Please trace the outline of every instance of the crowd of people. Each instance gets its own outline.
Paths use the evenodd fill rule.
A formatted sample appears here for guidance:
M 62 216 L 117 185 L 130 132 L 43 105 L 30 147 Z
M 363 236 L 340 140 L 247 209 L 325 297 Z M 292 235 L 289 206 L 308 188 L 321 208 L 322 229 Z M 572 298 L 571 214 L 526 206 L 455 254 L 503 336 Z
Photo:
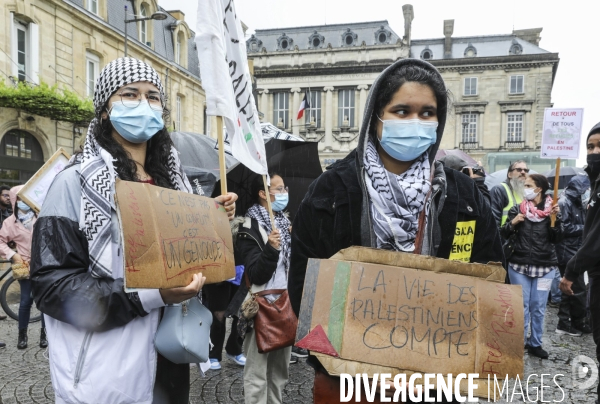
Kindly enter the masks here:
M 307 352 L 291 345 L 261 353 L 253 318 L 247 314 L 248 291 L 265 291 L 269 303 L 288 298 L 295 315 L 299 315 L 308 258 L 328 258 L 348 246 L 364 246 L 449 259 L 456 227 L 463 222 L 474 222 L 475 239 L 467 261 L 476 263 L 503 262 L 507 270 L 507 282 L 523 287 L 525 349 L 534 357 L 549 358 L 542 342 L 547 303 L 560 304 L 556 333 L 577 336 L 594 331 L 594 340 L 600 347 L 600 296 L 593 291 L 600 288 L 600 281 L 595 281 L 600 265 L 600 221 L 598 214 L 600 159 L 600 124 L 593 128 L 586 140 L 588 155 L 587 175 L 573 176 L 557 204 L 553 202 L 547 177 L 530 173 L 526 161 L 511 162 L 504 182 L 488 191 L 482 170 L 455 159 L 435 159 L 444 131 L 449 104 L 447 88 L 438 70 L 427 62 L 415 59 L 398 60 L 382 72 L 373 84 L 367 100 L 357 148 L 330 167 L 310 187 L 291 223 L 286 210 L 290 191 L 281 175 L 271 171 L 267 190 L 260 177 L 250 185 L 254 204 L 244 212 L 236 212 L 237 195 L 230 193 L 216 198 L 225 208 L 231 221 L 237 273 L 236 279 L 204 286 L 205 278 L 196 274 L 188 286 L 169 289 L 145 289 L 126 293 L 123 280 L 123 241 L 114 199 L 116 179 L 136 181 L 185 192 L 192 192 L 165 124 L 169 117 L 163 87 L 157 72 L 141 60 L 124 57 L 110 62 L 101 72 L 94 91 L 95 114 L 82 149 L 53 182 L 39 215 L 17 197 L 18 188 L 0 188 L 0 256 L 30 268 L 30 279 L 21 280 L 18 349 L 27 348 L 27 328 L 33 300 L 44 315 L 39 346 L 49 347 L 50 371 L 57 402 L 189 403 L 190 364 L 174 364 L 156 352 L 153 341 L 165 305 L 179 303 L 202 293 L 213 318 L 211 329 L 210 372 L 221 368 L 223 348 L 228 359 L 244 368 L 244 397 L 247 404 L 281 403 L 293 357 L 309 356 Z M 307 360 L 315 370 L 314 403 L 339 403 L 339 378 L 330 375 L 313 355 Z M 226 336 L 226 318 L 233 318 L 230 335 Z M 560 291 L 551 296 L 552 285 L 560 279 Z M 583 278 L 588 272 L 589 290 Z

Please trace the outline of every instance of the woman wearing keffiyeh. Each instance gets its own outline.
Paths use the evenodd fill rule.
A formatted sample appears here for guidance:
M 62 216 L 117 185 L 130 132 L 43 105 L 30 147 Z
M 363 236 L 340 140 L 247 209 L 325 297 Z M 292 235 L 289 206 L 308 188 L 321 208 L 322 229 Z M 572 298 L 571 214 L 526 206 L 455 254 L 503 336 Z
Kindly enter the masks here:
M 120 58 L 109 63 L 102 71 L 96 83 L 94 96 L 95 116 L 89 127 L 83 151 L 72 158 L 72 165 L 57 176 L 48 193 L 33 234 L 31 275 L 36 303 L 45 316 L 50 344 L 50 368 L 57 403 L 73 402 L 82 403 L 187 403 L 189 392 L 189 365 L 176 365 L 157 355 L 153 342 L 159 320 L 160 310 L 165 304 L 178 303 L 197 295 L 205 280 L 196 274 L 188 287 L 156 290 L 145 289 L 131 293 L 125 293 L 123 281 L 123 249 L 120 224 L 116 212 L 114 197 L 116 179 L 142 182 L 186 192 L 192 192 L 165 125 L 168 114 L 163 87 L 157 72 L 148 64 L 133 58 Z M 229 194 L 218 198 L 233 218 L 237 196 Z
M 489 205 L 471 178 L 459 172 L 445 168 L 434 158 L 442 140 L 448 107 L 448 94 L 444 81 L 436 68 L 427 62 L 415 59 L 401 59 L 385 69 L 371 86 L 365 109 L 357 148 L 344 159 L 337 162 L 312 183 L 295 217 L 293 226 L 290 271 L 288 285 L 290 299 L 295 312 L 299 313 L 308 258 L 329 258 L 340 250 L 352 246 L 363 246 L 464 261 L 486 263 L 490 261 L 501 262 L 503 258 L 501 241 Z M 314 392 L 314 403 L 339 403 L 339 397 L 328 397 L 326 392 L 339 391 L 339 379 L 329 376 L 317 360 L 311 357 L 316 369 Z M 455 232 L 469 226 L 472 238 L 466 241 L 461 238 L 455 240 Z M 399 368 L 410 369 L 414 364 L 398 363 Z

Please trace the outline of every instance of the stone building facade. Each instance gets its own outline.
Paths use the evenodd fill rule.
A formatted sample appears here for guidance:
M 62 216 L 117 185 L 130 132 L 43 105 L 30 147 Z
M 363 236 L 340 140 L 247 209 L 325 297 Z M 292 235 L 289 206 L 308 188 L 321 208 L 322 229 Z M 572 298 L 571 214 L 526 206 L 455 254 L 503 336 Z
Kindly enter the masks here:
M 417 40 L 411 39 L 411 27 L 414 14 L 412 6 L 404 5 L 404 35 L 397 35 L 386 21 L 277 29 L 258 30 L 247 41 L 248 57 L 253 60 L 258 94 L 258 108 L 264 115 L 264 119 L 307 140 L 318 141 L 321 160 L 324 166 L 344 157 L 356 144 L 367 95 L 372 83 L 382 70 L 397 59 L 410 57 L 428 60 L 440 70 L 449 90 L 452 102 L 441 148 L 464 150 L 489 169 L 502 168 L 505 159 L 523 158 L 538 162 L 544 108 L 551 106 L 551 91 L 558 64 L 558 54 L 549 52 L 539 47 L 541 29 L 516 30 L 511 34 L 452 38 L 454 21 L 444 21 L 444 38 Z M 305 95 L 311 106 L 300 121 L 295 116 Z
M 151 15 L 163 9 L 153 0 L 0 0 L 0 77 L 7 83 L 25 80 L 33 85 L 43 82 L 73 91 L 82 98 L 93 96 L 93 87 L 100 71 L 106 63 L 124 55 L 125 4 L 128 8 L 128 19 Z M 198 59 L 193 38 L 194 34 L 185 21 L 183 12 L 166 10 L 167 19 L 128 23 L 128 55 L 143 60 L 153 66 L 159 74 L 167 93 L 167 106 L 171 112 L 171 128 L 203 134 L 205 126 L 204 115 L 196 112 L 204 110 L 205 95 L 200 83 Z M 78 148 L 86 133 L 86 127 L 49 119 L 11 108 L 0 108 L 0 182 L 11 185 L 23 183 L 60 147 L 71 153 Z

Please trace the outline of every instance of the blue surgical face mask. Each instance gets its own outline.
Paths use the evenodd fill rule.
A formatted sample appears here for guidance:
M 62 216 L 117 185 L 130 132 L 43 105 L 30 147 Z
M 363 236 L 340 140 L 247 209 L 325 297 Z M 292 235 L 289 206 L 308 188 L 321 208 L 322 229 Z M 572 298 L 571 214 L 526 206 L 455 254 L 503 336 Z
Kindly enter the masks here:
M 383 123 L 382 136 L 380 143 L 385 152 L 393 158 L 399 161 L 413 161 L 429 149 L 430 146 L 436 143 L 438 122 L 432 121 L 424 121 L 419 119 L 383 120 L 377 118 Z
M 131 108 L 120 102 L 113 103 L 112 108 L 109 114 L 112 125 L 123 138 L 129 142 L 138 144 L 146 142 L 165 126 L 162 117 L 163 111 L 152 110 L 147 101 L 143 101 L 136 107 Z
M 18 209 L 23 211 L 26 212 L 27 212 L 32 208 L 22 201 L 17 201 L 17 205 Z
M 286 208 L 288 204 L 289 200 L 289 195 L 290 194 L 287 193 L 283 194 L 275 194 L 275 201 L 271 203 L 272 207 L 272 211 L 279 212 Z

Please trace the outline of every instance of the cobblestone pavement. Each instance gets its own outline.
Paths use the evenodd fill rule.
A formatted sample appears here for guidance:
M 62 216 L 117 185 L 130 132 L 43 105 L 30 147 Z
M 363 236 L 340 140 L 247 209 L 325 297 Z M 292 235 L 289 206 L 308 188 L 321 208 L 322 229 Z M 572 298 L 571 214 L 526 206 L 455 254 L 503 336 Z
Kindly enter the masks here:
M 7 347 L 0 350 L 0 404 L 29 403 L 54 403 L 54 395 L 49 376 L 47 353 L 38 347 L 40 323 L 33 324 L 29 330 L 29 347 L 22 351 L 16 350 L 17 334 L 17 322 L 9 318 L 0 322 L 0 341 L 7 342 Z M 544 346 L 550 353 L 550 358 L 543 361 L 525 354 L 525 377 L 536 373 L 538 377 L 531 377 L 531 381 L 537 381 L 539 386 L 539 374 L 566 375 L 557 379 L 566 394 L 563 400 L 559 388 L 545 389 L 544 402 L 553 401 L 567 403 L 594 403 L 596 384 L 586 390 L 574 389 L 571 377 L 571 361 L 578 355 L 584 355 L 595 359 L 595 347 L 591 335 L 580 337 L 559 336 L 554 333 L 556 325 L 556 309 L 548 308 Z M 229 360 L 224 358 L 221 371 L 208 371 L 205 377 L 201 377 L 196 367 L 191 370 L 191 403 L 243 403 L 242 369 Z M 290 379 L 285 389 L 284 403 L 311 403 L 313 378 L 311 369 L 302 358 L 299 363 L 290 365 Z M 530 399 L 534 402 L 541 402 L 541 398 L 535 399 L 534 383 L 529 383 Z M 501 400 L 500 403 L 512 402 L 523 403 L 516 394 L 514 401 Z M 553 384 L 551 379 L 545 378 L 545 385 Z M 511 381 L 511 394 L 514 385 Z

